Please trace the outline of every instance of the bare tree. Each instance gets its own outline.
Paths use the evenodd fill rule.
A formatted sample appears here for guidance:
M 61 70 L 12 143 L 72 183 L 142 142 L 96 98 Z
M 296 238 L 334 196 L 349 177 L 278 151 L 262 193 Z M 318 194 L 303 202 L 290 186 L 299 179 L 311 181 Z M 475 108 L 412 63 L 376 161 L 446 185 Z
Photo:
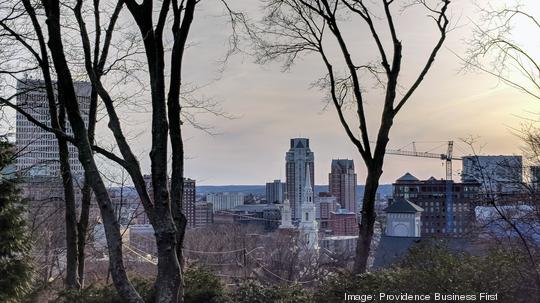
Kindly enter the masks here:
M 328 91 L 330 101 L 336 110 L 343 129 L 360 154 L 367 169 L 367 175 L 359 228 L 359 236 L 354 267 L 354 272 L 362 272 L 366 270 L 375 225 L 375 196 L 381 174 L 390 132 L 396 116 L 411 97 L 424 79 L 431 67 L 449 31 L 449 21 L 447 12 L 450 0 L 432 1 L 423 0 L 412 1 L 410 5 L 417 5 L 425 9 L 433 20 L 439 36 L 430 52 L 426 54 L 427 60 L 408 88 L 400 95 L 400 89 L 403 85 L 399 83 L 398 79 L 402 71 L 403 44 L 398 35 L 395 19 L 395 1 L 391 0 L 374 1 L 382 6 L 383 24 L 378 23 L 377 8 L 373 1 L 351 0 L 266 0 L 267 14 L 259 31 L 263 38 L 255 38 L 258 43 L 259 61 L 263 63 L 273 59 L 285 58 L 285 68 L 290 67 L 302 53 L 314 53 L 319 55 L 326 69 L 327 75 L 317 83 Z M 344 28 L 349 17 L 360 21 L 370 34 L 379 56 L 376 62 L 358 63 L 353 56 L 353 43 L 358 42 L 348 36 Z M 380 124 L 377 130 L 375 144 L 371 140 L 365 110 L 365 86 L 371 82 L 362 79 L 366 73 L 374 78 L 377 85 L 383 89 Z M 347 120 L 345 111 L 349 107 L 355 108 L 355 121 Z M 344 74 L 339 74 L 340 67 L 338 59 L 345 63 Z
M 532 176 L 527 172 L 523 172 L 522 169 L 529 166 L 511 161 L 501 161 L 495 165 L 484 166 L 479 159 L 475 138 L 462 139 L 469 147 L 475 162 L 472 168 L 477 180 L 481 185 L 477 202 L 475 206 L 476 224 L 473 234 L 477 233 L 482 238 L 489 238 L 488 244 L 493 244 L 497 247 L 513 253 L 520 259 L 527 260 L 531 269 L 523 273 L 530 281 L 534 281 L 536 286 L 535 291 L 540 291 L 540 273 L 538 269 L 538 228 L 540 220 L 537 198 L 537 189 Z M 522 139 L 526 146 L 524 149 L 527 154 L 528 162 L 537 164 L 538 145 L 533 133 L 523 133 Z M 505 188 L 501 191 L 501 184 Z M 526 176 L 525 181 L 522 176 Z
M 498 7 L 491 5 L 484 7 L 479 7 L 481 17 L 479 22 L 474 23 L 473 37 L 467 41 L 469 48 L 465 56 L 459 58 L 463 61 L 465 70 L 479 70 L 493 76 L 502 82 L 536 99 L 540 99 L 540 63 L 532 47 L 514 38 L 514 28 L 519 24 L 520 28 L 528 27 L 533 31 L 540 32 L 540 21 L 535 13 L 518 4 L 510 5 L 505 4 Z M 495 209 L 496 219 L 504 223 L 502 227 L 517 235 L 517 247 L 521 247 L 520 251 L 529 260 L 536 285 L 536 291 L 540 291 L 540 274 L 537 269 L 538 262 L 537 257 L 538 251 L 535 239 L 538 235 L 536 231 L 539 223 L 537 196 L 538 196 L 538 179 L 529 171 L 524 172 L 518 171 L 519 181 L 514 182 L 519 191 L 519 196 L 513 199 L 501 199 L 492 187 L 485 189 L 487 203 Z M 533 166 L 537 166 L 539 162 L 539 133 L 537 128 L 533 123 L 526 122 L 521 130 L 516 131 L 517 136 L 525 143 L 524 152 L 527 162 Z M 529 176 L 529 182 L 521 182 L 522 175 Z M 508 167 L 509 173 L 516 173 L 516 168 Z M 489 179 L 489 173 L 483 172 L 481 177 Z M 528 38 L 534 39 L 535 35 L 529 35 Z M 471 147 L 473 142 L 469 140 Z
M 46 41 L 47 37 L 43 28 L 45 20 L 42 6 L 27 0 L 15 3 L 7 1 L 2 3 L 2 19 L 0 23 L 3 35 L 2 44 L 10 47 L 4 49 L 3 55 L 5 59 L 1 73 L 18 84 L 37 83 L 34 87 L 30 86 L 1 99 L 0 104 L 14 109 L 40 128 L 56 135 L 60 151 L 61 175 L 64 182 L 66 213 L 67 262 L 66 279 L 68 287 L 82 287 L 84 279 L 85 250 L 92 194 L 89 175 L 85 176 L 78 221 L 76 217 L 76 202 L 73 196 L 74 186 L 69 164 L 68 142 L 73 144 L 74 138 L 67 135 L 69 131 L 66 119 L 66 111 L 63 94 L 54 80 L 57 74 L 51 63 L 50 51 L 47 47 Z M 86 10 L 91 13 L 95 27 L 93 32 L 94 58 L 93 64 L 99 77 L 116 72 L 122 74 L 130 74 L 127 62 L 136 54 L 137 46 L 127 44 L 127 50 L 119 48 L 111 42 L 114 33 L 118 34 L 117 20 L 123 4 L 113 2 L 110 12 L 100 6 L 100 1 L 93 1 L 93 10 Z M 42 121 L 32 109 L 25 108 L 19 104 L 21 100 L 14 102 L 14 98 L 22 99 L 35 91 L 45 91 L 47 96 L 50 125 Z M 97 120 L 98 104 L 97 89 L 92 87 L 88 117 L 88 139 L 93 145 Z M 75 21 L 74 17 L 66 14 L 74 9 L 65 4 L 63 14 L 62 32 L 73 32 L 71 23 Z M 78 45 L 72 39 L 67 47 L 66 56 L 76 62 Z M 29 74 L 44 79 L 40 81 L 28 80 Z M 97 148 L 109 156 L 114 155 L 104 149 Z M 108 23 L 103 25 L 101 19 L 109 19 Z M 70 62 L 71 68 L 75 70 L 74 63 Z M 77 78 L 82 78 L 77 70 Z M 111 3 L 107 2 L 106 9 Z M 86 78 L 83 72 L 82 79 Z
M 518 40 L 514 36 L 514 32 L 517 25 L 523 29 L 530 29 L 532 33 L 540 33 L 540 21 L 539 16 L 525 7 L 517 4 L 505 5 L 501 7 L 490 6 L 479 8 L 481 17 L 479 22 L 474 24 L 473 37 L 467 41 L 469 48 L 465 57 L 459 57 L 463 60 L 465 69 L 480 70 L 493 76 L 504 83 L 521 91 L 535 98 L 540 100 L 540 63 L 534 48 L 534 43 L 529 44 Z M 530 34 L 527 39 L 534 39 L 538 35 Z

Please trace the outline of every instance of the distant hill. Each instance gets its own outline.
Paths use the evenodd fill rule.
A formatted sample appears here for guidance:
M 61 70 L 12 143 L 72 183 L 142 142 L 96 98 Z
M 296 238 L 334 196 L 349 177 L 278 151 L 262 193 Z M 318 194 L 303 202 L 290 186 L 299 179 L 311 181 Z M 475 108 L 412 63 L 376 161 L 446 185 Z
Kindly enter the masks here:
M 196 190 L 197 194 L 204 194 L 220 192 L 240 192 L 249 194 L 249 193 L 257 195 L 265 195 L 265 185 L 225 185 L 221 186 L 197 186 Z M 382 196 L 390 196 L 392 193 L 392 184 L 384 184 L 379 186 L 378 191 Z M 328 185 L 315 185 L 315 193 L 323 192 L 328 191 Z M 357 197 L 362 197 L 364 192 L 364 185 L 357 185 Z

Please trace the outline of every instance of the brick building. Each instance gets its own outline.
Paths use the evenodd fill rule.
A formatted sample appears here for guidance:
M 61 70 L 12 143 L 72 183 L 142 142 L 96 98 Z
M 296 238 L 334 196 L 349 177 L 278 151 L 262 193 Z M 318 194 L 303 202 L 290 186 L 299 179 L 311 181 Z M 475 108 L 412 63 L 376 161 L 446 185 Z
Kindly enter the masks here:
M 357 219 L 356 214 L 345 209 L 338 209 L 338 210 L 330 212 L 329 226 L 334 236 L 351 236 L 358 235 L 358 230 Z
M 422 236 L 447 236 L 458 237 L 463 236 L 470 231 L 471 225 L 474 219 L 474 208 L 478 202 L 481 184 L 473 179 L 464 180 L 462 183 L 456 183 L 450 180 L 453 204 L 452 213 L 448 215 L 446 203 L 446 181 L 436 179 L 432 177 L 427 180 L 420 180 L 409 173 L 407 173 L 393 183 L 393 199 L 404 198 L 423 208 L 422 216 L 421 220 L 422 224 L 421 230 Z M 453 230 L 445 230 L 448 225 L 448 220 L 452 220 Z

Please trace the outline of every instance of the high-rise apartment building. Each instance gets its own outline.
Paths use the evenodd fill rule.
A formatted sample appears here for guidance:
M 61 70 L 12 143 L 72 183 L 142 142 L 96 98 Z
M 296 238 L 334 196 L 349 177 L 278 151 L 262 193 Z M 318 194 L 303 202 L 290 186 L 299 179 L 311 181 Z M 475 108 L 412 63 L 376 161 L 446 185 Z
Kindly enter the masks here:
M 284 195 L 286 191 L 286 184 L 281 182 L 281 180 L 275 180 L 272 182 L 266 183 L 266 197 L 267 203 L 283 203 L 284 199 Z
M 309 139 L 305 138 L 294 138 L 290 140 L 290 148 L 286 155 L 286 180 L 287 192 L 291 207 L 293 222 L 299 222 L 301 211 L 301 203 L 306 200 L 304 189 L 307 183 L 306 176 L 310 177 L 310 184 L 315 184 L 314 179 L 314 153 L 310 150 L 309 143 Z M 309 169 L 309 173 L 307 175 L 305 171 Z M 312 202 L 315 197 L 311 197 Z
M 26 119 L 21 113 L 17 112 L 16 117 L 16 143 L 18 152 L 17 163 L 17 170 L 28 176 L 60 176 L 59 152 L 57 140 L 55 135 L 42 129 Z M 46 94 L 44 81 L 38 80 L 27 79 L 17 83 L 17 106 L 24 110 L 34 117 L 38 121 L 50 127 L 51 125 L 47 95 Z M 88 115 L 90 103 L 91 84 L 87 82 L 74 82 L 75 90 L 78 97 L 78 101 L 81 115 L 86 125 L 88 125 Z M 70 163 L 72 173 L 75 178 L 82 178 L 84 175 L 84 170 L 78 159 L 78 152 L 75 146 L 68 144 Z M 66 130 L 67 134 L 72 135 L 73 133 L 69 123 L 66 123 Z
M 195 204 L 196 198 L 196 181 L 192 179 L 188 178 L 184 178 L 183 187 L 183 212 L 188 222 L 188 227 L 196 227 L 196 202 Z
M 356 194 L 357 180 L 357 176 L 355 172 L 353 160 L 343 159 L 333 159 L 331 166 L 331 172 L 329 175 L 329 192 L 337 198 L 337 203 L 339 203 L 342 208 L 354 213 L 357 214 Z
M 196 189 L 196 181 L 192 179 L 188 178 L 184 178 L 183 185 L 183 208 L 182 210 L 188 221 L 187 226 L 190 227 L 195 227 L 196 214 L 195 213 Z M 151 175 L 144 175 L 144 179 L 150 198 L 153 199 L 153 193 L 152 180 Z

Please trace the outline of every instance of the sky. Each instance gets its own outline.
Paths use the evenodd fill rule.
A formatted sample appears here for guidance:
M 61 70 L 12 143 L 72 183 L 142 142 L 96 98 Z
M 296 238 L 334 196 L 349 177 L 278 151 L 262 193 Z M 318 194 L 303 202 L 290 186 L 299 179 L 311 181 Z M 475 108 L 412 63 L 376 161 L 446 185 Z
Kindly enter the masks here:
M 325 108 L 324 93 L 310 85 L 324 74 L 324 68 L 316 54 L 302 56 L 290 70 L 284 71 L 280 63 L 256 64 L 253 57 L 246 53 L 232 55 L 225 66 L 219 64 L 226 52 L 230 29 L 217 1 L 205 1 L 205 5 L 197 12 L 185 59 L 184 78 L 188 83 L 202 87 L 197 93 L 201 96 L 214 99 L 223 110 L 235 116 L 235 120 L 205 115 L 198 118 L 205 124 L 212 125 L 218 134 L 212 135 L 189 127 L 185 128 L 186 166 L 185 175 L 197 180 L 198 185 L 258 184 L 285 178 L 285 154 L 289 147 L 289 139 L 295 137 L 308 137 L 315 156 L 315 184 L 327 184 L 331 160 L 335 158 L 354 158 L 359 184 L 363 184 L 366 172 L 360 156 L 341 128 L 335 110 L 331 107 Z M 539 112 L 540 102 L 500 83 L 493 77 L 477 72 L 460 73 L 461 62 L 455 54 L 464 55 L 474 22 L 479 22 L 477 10 L 470 1 L 454 0 L 451 5 L 452 20 L 455 25 L 428 76 L 396 119 L 390 135 L 389 148 L 401 148 L 413 141 L 430 143 L 417 143 L 417 150 L 444 153 L 446 141 L 454 139 L 456 156 L 470 154 L 472 150 L 459 139 L 475 136 L 482 154 L 520 154 L 522 144 L 512 131 L 524 122 L 523 117 L 531 117 L 531 112 Z M 434 26 L 423 12 L 413 9 L 402 13 L 396 12 L 398 33 L 404 46 L 402 84 L 407 87 L 426 59 L 426 54 L 437 38 Z M 420 178 L 443 178 L 445 171 L 441 160 L 387 155 L 381 183 L 390 183 L 405 173 L 410 172 Z M 360 23 L 344 20 L 344 28 L 348 39 L 353 45 L 353 58 L 359 62 L 373 59 L 374 50 L 367 34 L 359 29 Z M 146 114 L 132 114 L 125 122 L 130 132 L 138 134 L 135 145 L 136 152 L 147 156 L 150 140 Z M 379 120 L 381 93 L 368 87 L 366 93 L 366 108 L 372 138 Z M 252 0 L 239 0 L 233 2 L 233 8 L 244 10 L 253 21 L 261 17 L 260 2 Z M 531 41 L 530 36 L 538 37 L 538 30 L 533 35 L 532 29 L 521 27 L 516 32 L 516 39 L 523 39 L 525 44 L 539 49 L 540 40 Z M 540 12 L 540 2 L 533 0 L 521 1 L 532 12 Z M 140 158 L 143 168 L 149 172 L 148 156 Z M 458 160 L 454 162 L 455 179 L 461 166 Z M 485 5 L 488 1 L 479 1 L 478 5 Z

